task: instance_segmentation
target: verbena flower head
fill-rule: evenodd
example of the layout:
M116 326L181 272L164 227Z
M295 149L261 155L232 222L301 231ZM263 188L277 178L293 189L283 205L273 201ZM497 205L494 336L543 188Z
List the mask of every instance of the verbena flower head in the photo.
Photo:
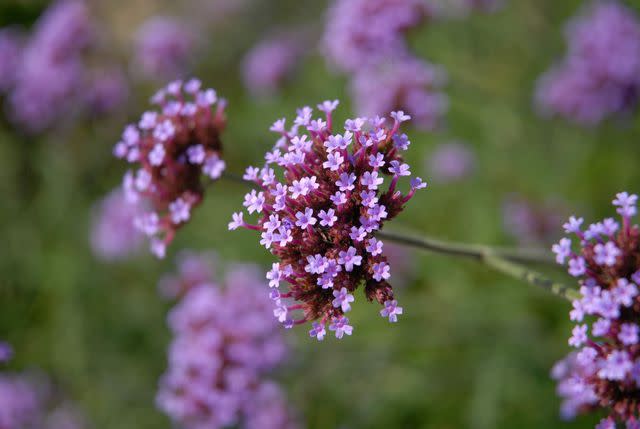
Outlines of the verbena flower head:
M246 87L253 95L262 96L271 95L277 92L283 84L291 75L296 67L303 48L295 39L301 35L289 34L285 36L266 39L260 42L249 51L243 60L242 69L243 80Z
M272 151L266 154L264 168L249 167L244 178L256 184L257 188L246 194L244 204L249 214L257 213L258 219L254 225L245 220L242 212L234 214L229 229L242 227L258 231L261 238L260 243L279 259L267 274L275 307L274 316L287 327L316 320L310 334L319 339L325 338L327 323L338 338L351 334L352 328L346 315L354 299L353 293L363 283L366 297L383 305L381 314L393 322L402 311L395 301L390 283L390 267L384 255L384 243L374 236L385 222L398 215L417 190L427 186L420 178L411 178L409 191L403 195L398 186L401 177L409 178L412 174L400 155L410 144L408 137L400 132L400 124L411 118L402 112L391 112L391 118L357 118L347 120L340 131L333 131L332 112L338 104L338 100L321 103L318 108L326 114L314 120L310 106L299 109L292 128L285 128L285 119L277 120L271 129L281 136ZM279 290L282 283L288 284L288 291ZM291 299L298 302L292 305L288 304Z
M141 72L149 77L170 79L184 76L189 70L190 61L195 49L195 39L193 34L185 24L173 18L160 16L151 18L143 23L136 34L136 55L135 62Z
M640 231L637 225L631 225L631 219L636 213L637 196L622 192L612 201L623 222L608 218L591 225L583 225L583 219L571 217L563 228L575 238L564 238L552 248L560 264L567 264L571 275L579 279L582 297L574 301L570 317L576 324L568 343L579 350L568 359L575 362L566 373L558 377L561 381L559 392L564 399L563 414L570 417L580 412L602 407L607 409L609 416L601 422L601 427L615 427L614 421L626 422L628 428L636 424L640 414L640 347L639 338L640 302L638 285L640 281Z
M543 114L558 114L578 123L589 125L597 123L612 115L628 111L637 106L640 89L640 22L635 14L629 9L614 1L602 1L591 4L589 9L568 23L566 34L569 50L567 58L544 75L539 82L536 97Z
M170 416L177 425L186 429L228 427L257 419L267 410L255 405L264 400L268 372L284 360L286 349L278 325L272 317L271 302L264 292L265 282L256 267L249 265L237 265L229 269L221 287L212 278L189 289L169 315L168 322L174 336L169 352L169 367L161 379L157 399L158 407Z
M342 71L354 72L366 67L379 64L391 57L402 57L406 55L407 49L404 38L406 31L422 23L431 13L428 3L422 0L336 0L329 10L323 41L323 50L329 62L335 67Z
M464 179L473 173L476 167L476 156L469 146L462 143L453 142L451 143L444 143L437 146L427 159L427 167L434 180L442 183L451 182Z
M200 81L193 79L187 82L174 81L154 95L152 100L159 108L145 112L137 124L128 125L123 132L122 139L114 148L114 155L125 160L134 166L135 170L126 172L123 185L126 196L133 203L146 202L154 209L136 218L136 226L151 239L151 251L159 258L164 257L166 246L173 240L176 230L190 220L191 210L201 202L204 192L203 179L215 180L219 178L224 170L225 164L221 157L222 146L220 136L226 124L224 112L226 102L218 99L214 89L201 89Z
M355 75L351 85L351 92L358 114L366 116L381 115L394 110L403 110L412 116L412 124L422 129L433 130L441 123L448 108L448 97L441 91L446 81L446 73L442 68L414 58L407 57L402 59L386 62L376 67L361 70Z

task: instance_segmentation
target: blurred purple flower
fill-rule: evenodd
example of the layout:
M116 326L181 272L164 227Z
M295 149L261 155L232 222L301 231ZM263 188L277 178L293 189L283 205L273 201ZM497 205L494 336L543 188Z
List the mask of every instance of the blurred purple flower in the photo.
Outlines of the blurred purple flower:
M295 68L302 53L302 46L296 42L296 35L290 34L285 36L262 40L249 51L243 60L242 73L245 87L254 95L262 96L274 94L291 75Z
M362 70L355 75L351 85L351 92L357 113L366 116L385 115L392 111L401 109L409 113L412 117L412 124L419 128L430 130L435 129L442 121L443 116L448 108L448 100L446 95L440 91L446 82L446 74L444 70L427 62L412 58L405 58L396 61L392 61L378 66Z
M149 19L142 24L136 33L135 62L140 71L149 78L171 79L183 77L189 72L190 62L194 53L195 43L194 35L186 24L174 18L158 16Z
M99 259L110 261L127 258L139 248L143 240L143 234L134 226L134 219L143 213L142 208L137 204L130 203L121 189L113 191L97 204L94 210L93 222L91 226L90 243L94 253Z
M110 112L123 105L127 98L128 94L128 86L126 78L122 71L115 69L106 69L93 72L93 76L89 79L85 103L87 107L93 114L100 115Z
M92 25L86 5L81 0L60 0L49 7L36 23L29 39L23 46L16 72L12 90L8 97L9 116L19 125L29 132L40 132L52 125L59 118L70 116L70 112L78 109L77 105L79 94L83 93L83 77L85 70L81 56L92 41L93 36Z
M426 1L420 0L336 0L329 9L322 44L324 53L329 63L339 70L347 72L355 72L372 65L377 65L386 61L390 58L404 57L407 53L406 43L404 39L405 33L410 29L419 25L432 13Z
M10 344L6 342L2 341L0 341L0 363L5 363L11 360L13 356L13 350Z
M286 348L276 322L272 316L272 302L264 292L265 285L256 266L248 265L237 265L228 269L223 288L217 286L212 278L188 290L168 316L168 323L175 337L169 349L169 367L161 379L157 399L158 407L170 416L175 423L186 429L206 427L212 429L253 421L264 423L273 422L276 428L281 421L289 421L281 416L285 406L271 410L266 405L268 401L272 405L280 399L271 397L273 393L265 392L265 375L285 359ZM256 406L260 400L265 406Z
M505 230L508 233L521 244L533 244L537 243L550 244L555 238L560 231L559 226L566 213L566 208L560 202L550 200L536 204L519 195L509 195L504 200L502 207L503 221Z
M177 264L178 272L175 274L167 274L162 277L158 284L159 293L165 298L170 299L174 299L184 295L191 289L202 284L210 283L215 274L216 256L213 252L209 253L195 252L186 250L179 253L177 257Z
M247 429L294 429L300 427L293 413L285 395L277 384L270 382L264 382L257 387L252 401L247 402L244 408L244 412L246 415L246 420L243 427Z
M12 28L2 28L0 31L0 92L7 91L14 83L17 74L20 57L20 52L23 44L22 35L19 30Z
M591 4L589 8L568 23L566 30L568 53L566 59L541 77L537 85L536 101L541 113L548 116L557 114L580 124L593 125L613 115L630 111L636 107L640 93L640 23L633 12L615 1L601 1Z
M2 373L0 376L0 428L14 429L20 429L30 427L40 421L42 406L36 390L33 385L24 378L18 374Z
M442 183L451 182L463 179L473 174L476 167L476 156L469 146L465 144L457 142L439 144L426 160L427 167L429 175L435 180Z

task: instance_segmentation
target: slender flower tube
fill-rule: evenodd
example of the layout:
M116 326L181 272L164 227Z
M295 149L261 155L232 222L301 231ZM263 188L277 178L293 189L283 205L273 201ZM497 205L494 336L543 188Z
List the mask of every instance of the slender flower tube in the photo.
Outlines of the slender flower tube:
M409 165L404 163L400 153L410 147L408 137L400 132L400 124L411 118L400 111L391 113L392 119L378 117L348 119L340 133L333 131L332 112L339 103L336 99L317 105L326 117L313 119L311 107L300 108L291 129L285 128L285 119L279 119L270 129L281 136L273 149L265 155L266 164L261 168L249 167L243 177L259 186L245 196L244 204L249 214L257 213L260 217L254 225L245 220L243 212L235 213L228 229L245 228L259 232L261 244L279 259L267 274L275 307L274 316L288 328L309 321L316 321L309 334L321 341L326 334L326 325L339 338L351 334L353 329L345 315L354 300L353 292L363 283L366 298L383 304L381 315L394 323L402 310L395 301L390 283L390 267L384 255L384 243L373 236L384 223L398 215L417 190L427 185L418 177L411 179L408 192L402 193L399 189L400 177L410 177ZM288 291L279 290L282 283L288 284Z
M184 84L180 81L174 81L154 95L152 101L159 106L159 110L152 110L144 113L137 125L127 125L121 139L114 148L114 155L134 165L136 169L125 174L123 184L126 197L131 203L139 203L140 198L154 209L137 217L135 221L136 226L151 239L151 252L159 258L164 257L167 245L173 240L177 229L189 221L192 209L200 203L204 195L203 176L211 180L218 180L225 168L225 162L221 159L222 145L220 136L226 124L224 112L226 102L218 99L214 89L201 90L201 82L193 78Z
M583 218L571 217L564 227L567 233L573 234L577 239L575 244L568 238L564 238L552 247L558 263L568 265L569 274L579 279L582 297L574 300L570 318L577 323L568 344L578 349L555 368L554 377L560 381L558 392L564 399L562 414L566 417L572 417L580 412L605 408L609 415L599 424L597 428L615 428L615 421L625 422L627 428L638 428L640 413L640 304L638 284L640 284L640 231L637 225L631 225L631 218L636 215L637 196L622 192L612 201L622 219L621 224L610 217L582 229Z

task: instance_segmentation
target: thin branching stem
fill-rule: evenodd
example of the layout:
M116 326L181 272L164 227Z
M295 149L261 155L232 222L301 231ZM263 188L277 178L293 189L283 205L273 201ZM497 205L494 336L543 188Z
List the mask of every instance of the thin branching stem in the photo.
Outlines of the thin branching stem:
M448 242L426 237L417 237L389 231L379 231L376 235L380 238L432 252L449 255L474 259L500 272L532 285L542 288L555 295L568 300L574 300L580 297L579 292L549 278L521 264L529 264L533 263L542 264L554 264L553 259L545 252L533 249L517 249L495 248L488 246Z
M375 234L381 238L401 244L437 253L470 258L480 260L488 253L516 262L555 265L555 261L549 253L540 249L504 248L481 245L450 242L413 234L402 233L390 231L379 231Z

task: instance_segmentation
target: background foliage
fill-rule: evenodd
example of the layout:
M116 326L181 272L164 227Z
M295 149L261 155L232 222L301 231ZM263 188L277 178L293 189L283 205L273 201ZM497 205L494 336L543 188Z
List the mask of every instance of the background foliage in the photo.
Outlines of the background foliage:
M14 344L17 354L11 369L38 367L53 375L83 407L96 428L169 428L171 423L153 407L157 379L165 366L165 350L169 337L164 318L169 305L157 297L156 282L171 266L177 248L215 249L222 258L270 263L271 257L256 244L252 233L227 231L228 218L240 204L243 186L224 182L215 184L163 263L145 254L125 263L104 264L94 258L87 243L93 203L119 183L124 166L109 155L125 122L137 119L154 87L138 87L130 107L109 120L62 130L37 138L22 135L3 122L0 129L0 337ZM585 417L573 423L560 422L554 384L548 376L551 365L568 351L568 305L545 293L506 278L472 262L415 253L415 274L397 289L406 315L393 327L377 315L378 308L360 298L351 315L356 330L352 338L319 342L307 340L304 328L287 333L293 342L291 362L280 374L310 428L563 428L592 426L596 418ZM539 202L555 196L590 220L611 214L610 201L617 190L638 191L637 144L640 128L638 116L585 130L562 120L539 119L531 105L535 79L565 52L562 25L582 4L576 0L511 0L499 13L431 24L412 34L412 46L421 56L448 69L451 108L444 129L435 133L411 132L412 148L408 153L413 166L429 179L424 162L436 144L458 138L468 143L478 155L478 166L473 176L465 181L434 186L419 196L391 226L419 231L442 238L491 244L511 244L503 230L500 206L505 195L515 192ZM259 1L227 22L213 21L195 74L229 100L229 123L224 139L228 168L234 172L259 161L274 140L267 127L278 117L291 115L297 107L334 97L344 100L338 113L343 118L351 114L344 79L329 72L313 46L293 81L275 99L255 100L243 90L237 68L243 53L273 26L300 26L319 33L326 2ZM123 56L130 55L132 31L149 15L179 13L174 4L139 0L94 1L93 6L110 32L116 36ZM29 26L45 3L5 0L0 7L0 23L21 22Z

